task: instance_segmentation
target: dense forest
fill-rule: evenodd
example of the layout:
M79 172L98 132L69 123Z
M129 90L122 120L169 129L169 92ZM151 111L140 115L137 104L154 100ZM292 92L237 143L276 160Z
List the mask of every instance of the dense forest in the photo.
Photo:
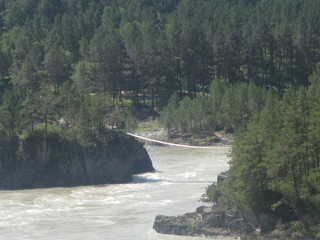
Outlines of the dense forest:
M254 113L251 118L244 123L238 125L232 148L229 175L228 180L219 184L214 184L208 187L207 194L210 200L217 203L223 208L237 207L241 209L250 209L257 213L265 212L275 214L280 223L300 219L307 228L310 217L319 216L320 212L320 189L319 185L320 177L320 141L319 137L320 125L319 109L320 103L320 63L309 79L311 84L307 87L302 86L285 90L281 98L273 99L270 105L267 100L262 109Z
M188 95L191 99L209 92L211 83L223 78L227 88L234 88L238 85L260 86L281 95L289 87L307 86L309 76L320 59L319 42L320 0L273 0L269 1L257 0L165 0L161 1L151 0L59 0L55 1L43 0L0 0L1 19L0 65L1 133L7 136L15 136L21 134L24 130L33 131L35 127L64 122L66 126L97 127L106 124L124 126L134 126L134 111L144 106L153 110L166 105L168 100L173 93ZM233 96L232 89L225 92ZM224 120L228 118L225 112Z
M24 137L34 133L47 135L51 132L62 132L81 139L96 138L100 129L108 125L134 129L136 119L142 109L148 108L151 112L161 110L161 122L168 130L175 129L191 132L211 132L222 129L236 129L236 136L232 151L231 176L226 185L209 187L208 194L212 200L229 205L252 208L256 211L274 211L281 206L285 206L300 217L310 213L319 213L320 205L320 148L320 66L316 67L320 59L320 0L109 0L0 0L0 137Z

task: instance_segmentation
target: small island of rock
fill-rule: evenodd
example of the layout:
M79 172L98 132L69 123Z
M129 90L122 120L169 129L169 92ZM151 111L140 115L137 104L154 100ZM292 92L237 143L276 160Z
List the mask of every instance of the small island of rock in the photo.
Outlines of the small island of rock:
M85 146L75 139L67 139L59 135L41 136L32 135L24 139L13 138L0 140L0 189L18 189L48 187L63 187L70 186L91 185L127 182L131 180L133 174L154 171L150 157L142 144L131 137L120 131L106 129L100 137L100 139Z

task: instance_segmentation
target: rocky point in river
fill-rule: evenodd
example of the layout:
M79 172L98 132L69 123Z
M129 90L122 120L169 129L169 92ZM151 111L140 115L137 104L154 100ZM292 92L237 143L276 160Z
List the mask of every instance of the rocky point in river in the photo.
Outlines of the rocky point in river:
M209 207L203 206L197 208L195 212L185 214L181 216L166 216L160 215L156 216L153 227L158 233L191 236L201 236L210 238L225 237L234 237L238 239L247 240L315 240L320 238L315 237L320 231L320 218L314 218L306 219L308 230L298 221L288 222L280 225L275 214L269 213L262 213L258 214L248 210L237 209L221 210L217 204ZM224 174L218 175L218 181L224 181L228 176Z
M112 130L105 130L105 141L98 141L93 145L89 147L83 147L78 141L67 139L57 135L44 137L35 136L31 136L25 139L0 139L0 189L17 189L47 187L57 187L119 183L127 182L131 180L133 174L153 171L154 169L150 158L143 145L132 137L120 131Z
M212 207L200 206L202 207L197 208L196 212L184 214L183 216L172 217L164 216L160 215L156 217L154 224L154 228L157 232L167 234L183 235L194 236L205 236L209 237L218 236L233 236L237 233L250 233L254 230L253 226L244 221L237 211L229 210L231 211L222 211L216 210Z

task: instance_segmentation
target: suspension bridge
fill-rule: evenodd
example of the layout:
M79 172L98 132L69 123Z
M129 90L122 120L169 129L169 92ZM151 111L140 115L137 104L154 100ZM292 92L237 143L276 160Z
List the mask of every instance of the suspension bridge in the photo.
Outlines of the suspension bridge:
M126 134L131 136L135 138L150 142L152 142L165 145L180 147L188 148L199 149L214 149L222 146L197 146L191 145L179 144L167 142L153 139L145 137L131 133L126 133Z

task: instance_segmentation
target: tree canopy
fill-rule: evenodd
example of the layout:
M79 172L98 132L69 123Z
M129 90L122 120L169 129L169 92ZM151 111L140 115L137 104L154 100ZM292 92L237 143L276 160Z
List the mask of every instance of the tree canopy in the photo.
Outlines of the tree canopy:
M316 0L229 1L211 0L176 0L156 1L134 0L125 1L117 0L85 0L77 1L61 0L57 1L41 0L24 1L10 0L2 0L0 6L1 13L0 72L2 93L9 84L16 87L27 88L37 91L42 83L51 84L57 91L65 81L85 81L92 87L91 91L101 91L110 93L115 97L123 91L130 91L133 98L139 102L139 94L150 94L153 106L164 106L175 91L186 92L193 98L198 92L208 92L208 88L213 79L226 79L229 83L252 82L259 86L267 86L282 91L290 86L309 85L308 78L320 58L318 25L320 1ZM85 77L81 74L86 71Z
M107 125L132 128L135 124L134 112L145 106L153 110L164 107L161 113L161 121L166 128L195 132L215 131L224 128L238 131L232 152L230 185L226 193L235 204L261 210L271 210L285 204L300 216L313 211L319 212L319 200L320 118L320 66L315 64L320 61L320 0L111 0L0 0L0 137L16 137L42 130L45 135L57 126L84 141L99 136L99 130ZM274 197L266 202L266 195Z

